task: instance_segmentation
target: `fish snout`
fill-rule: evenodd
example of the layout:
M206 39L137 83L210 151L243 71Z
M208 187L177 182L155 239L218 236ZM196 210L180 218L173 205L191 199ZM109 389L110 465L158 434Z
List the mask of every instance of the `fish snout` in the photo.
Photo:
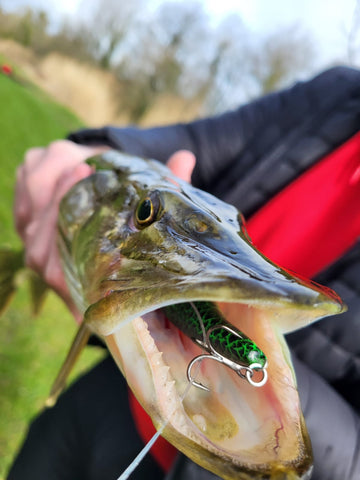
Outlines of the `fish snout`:
M299 322L298 329L314 319L343 312L346 308L338 295L329 288L320 285L309 279L304 278L279 266L267 258L251 244L246 234L240 233L235 235L227 235L220 238L210 235L202 236L201 242L191 245L198 256L200 268L197 276L199 281L214 282L214 289L227 290L226 297L227 301L240 302L258 305L278 306L285 310L289 309L293 311L306 312L306 318L298 314Z

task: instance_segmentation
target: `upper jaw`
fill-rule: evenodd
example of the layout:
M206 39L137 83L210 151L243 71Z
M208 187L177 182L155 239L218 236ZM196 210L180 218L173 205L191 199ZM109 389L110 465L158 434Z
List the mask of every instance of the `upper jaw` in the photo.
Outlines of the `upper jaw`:
M109 335L124 324L155 309L168 305L189 301L214 301L240 303L267 308L272 314L272 322L283 332L293 331L327 315L339 313L345 308L340 299L333 291L309 281L294 276L266 259L251 247L255 254L252 263L242 264L233 261L228 263L226 256L205 254L201 257L204 261L195 261L199 266L196 271L175 271L157 266L156 270L145 261L141 266L141 274L140 281L136 273L127 275L127 271L133 272L133 262L126 258L121 259L121 268L119 276L107 277L99 282L98 288L93 289L97 296L88 299L91 305L85 313L88 321L100 335ZM101 316L101 324L95 320ZM122 278L126 278L125 286ZM140 262L136 260L137 268ZM284 313L278 315L279 310Z

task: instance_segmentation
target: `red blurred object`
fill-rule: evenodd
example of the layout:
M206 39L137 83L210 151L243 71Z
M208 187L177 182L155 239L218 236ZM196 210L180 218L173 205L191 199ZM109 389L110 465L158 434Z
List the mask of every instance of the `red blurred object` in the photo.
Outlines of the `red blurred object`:
M308 278L315 276L347 252L355 244L360 234L359 202L360 198L360 133L357 133L346 142L325 157L282 190L248 220L247 228L254 243L265 255L281 266Z
M3 64L1 67L2 73L9 76L12 75L13 71L12 67L11 66L7 64Z

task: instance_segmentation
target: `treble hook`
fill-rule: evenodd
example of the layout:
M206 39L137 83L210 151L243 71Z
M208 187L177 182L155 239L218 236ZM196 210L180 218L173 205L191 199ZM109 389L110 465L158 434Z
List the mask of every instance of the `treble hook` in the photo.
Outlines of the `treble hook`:
M266 369L267 365L267 360L263 366L259 362L254 362L249 365L244 365L236 363L217 351L211 341L210 334L216 330L221 329L225 329L242 340L243 338L239 332L226 325L215 325L206 332L206 337L204 342L199 340L196 342L210 353L196 356L189 364L187 370L187 376L188 380L192 385L205 391L210 391L208 387L199 382L196 381L191 372L193 367L196 363L205 359L211 359L227 366L237 373L242 378L247 380L253 387L262 387L267 382L268 374ZM255 372L261 372L262 376L261 380L255 381L253 378Z
M268 378L268 374L266 369L267 363L263 366L258 363L254 363L249 366L242 366L230 361L224 357L219 355L207 354L202 354L195 357L189 364L187 370L187 379L192 385L205 391L210 391L210 389L201 383L197 382L191 373L192 368L196 363L205 359L211 359L228 366L234 371L242 378L247 380L252 386L257 387L261 387L266 384ZM254 381L253 378L254 372L262 372L262 378L258 381Z

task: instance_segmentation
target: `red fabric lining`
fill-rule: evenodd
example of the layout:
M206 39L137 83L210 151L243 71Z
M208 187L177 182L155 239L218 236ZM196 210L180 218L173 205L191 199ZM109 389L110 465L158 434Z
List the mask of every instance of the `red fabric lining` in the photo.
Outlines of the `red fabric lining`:
M266 255L281 266L307 277L312 277L328 266L354 244L360 234L360 132L347 142L300 176L272 199L249 220L247 227L254 244ZM130 406L138 432L145 443L149 441L155 432L152 421L129 390ZM169 470L175 458L177 450L161 437L150 450L157 462L165 471Z
M247 227L254 244L267 256L283 267L307 277L313 277L343 255L355 242L360 234L360 132L299 177L274 197L249 220Z

